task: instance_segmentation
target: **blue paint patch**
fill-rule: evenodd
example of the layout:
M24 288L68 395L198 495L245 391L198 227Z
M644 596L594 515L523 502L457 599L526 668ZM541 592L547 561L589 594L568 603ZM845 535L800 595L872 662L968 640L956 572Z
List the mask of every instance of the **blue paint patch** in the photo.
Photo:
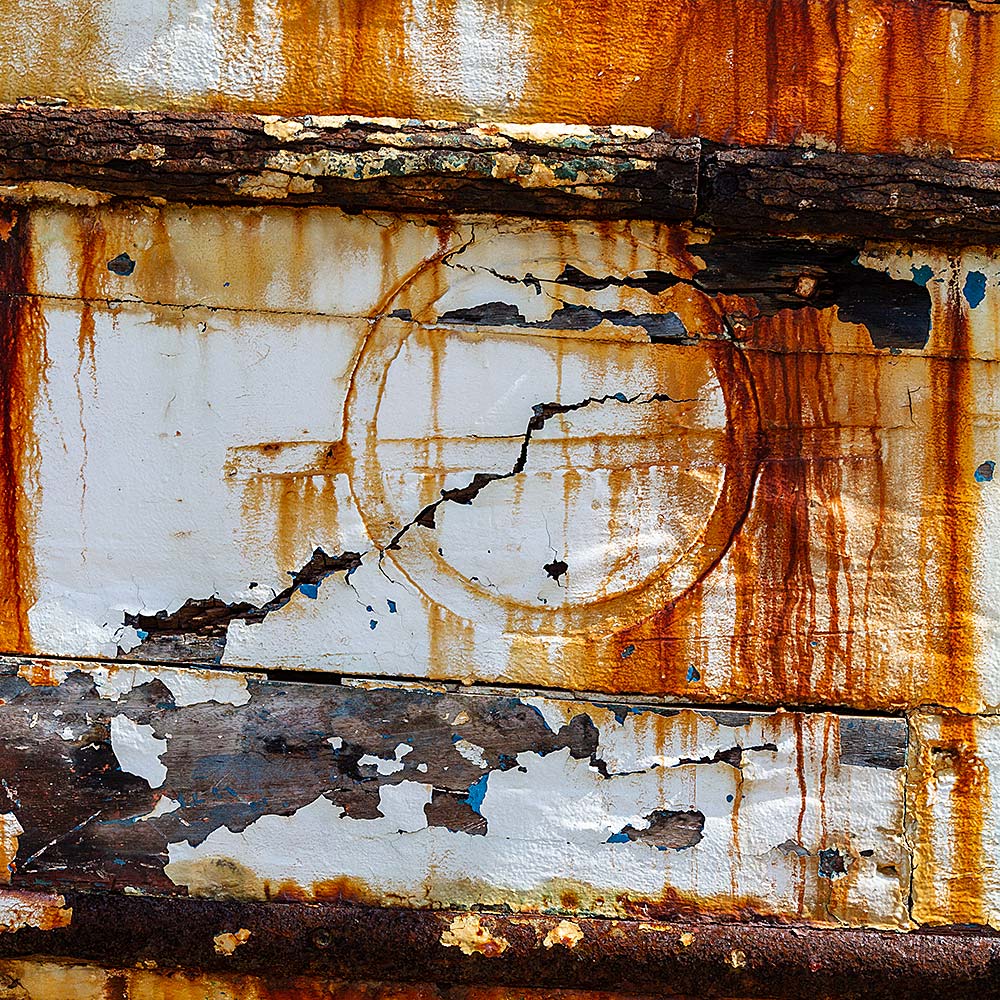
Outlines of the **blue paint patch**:
M374 619L369 620L369 626L370 630L374 630L377 626L378 622Z
M302 594L308 598L312 599L316 599L318 595L318 584L303 584L298 588Z
M688 669L686 677L688 683L700 681L701 677L700 673L693 664Z
M630 706L622 705L616 705L608 706L613 713L616 721L618 724L623 725L627 717L634 711Z
M137 635L140 640L145 640L149 635L147 631L137 629L136 632Z
M397 613L397 607L396 602L391 600L387 599L387 604L389 612L393 614Z
M993 481L996 464L993 460L987 460L980 464L975 471L974 476L975 480L980 483Z
M370 606L366 606L366 610L370 613L373 613L374 611L373 607L369 605Z
M625 832L620 832L612 834L607 840L606 843L629 843L630 839Z
M481 815L481 807L483 803L487 789L487 785L489 773L485 774L469 787L467 796L464 801L470 806L475 813Z
M913 276L913 281L924 288L928 282L933 276L933 269L928 265L925 264L918 267L911 265L911 272Z
M734 797L731 793L726 796L726 801L730 803L734 801Z
M624 393L620 392L614 394L613 398L620 402L626 403L628 400Z
M987 281L986 275L979 271L970 271L967 276L963 290L963 294L970 307L974 309L980 305L985 297Z
M629 644L622 650L621 655L622 658L628 658L635 652L635 648L634 644Z

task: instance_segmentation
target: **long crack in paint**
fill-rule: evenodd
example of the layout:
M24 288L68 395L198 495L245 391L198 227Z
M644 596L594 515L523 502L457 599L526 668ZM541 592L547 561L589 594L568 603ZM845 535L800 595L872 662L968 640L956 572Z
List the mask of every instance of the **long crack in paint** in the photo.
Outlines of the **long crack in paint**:
M600 397L589 397L578 402L564 404L549 402L536 404L523 435L518 456L509 472L501 473L476 473L466 485L441 491L441 497L423 508L416 516L397 531L382 553L399 548L399 541L416 525L433 529L436 525L436 515L438 508L447 503L470 505L483 489L491 483L512 478L523 472L527 462L529 448L534 433L541 430L552 417L579 410L592 405L603 405L613 402L629 405L645 405L656 402L688 403L698 401L694 399L676 399L665 393L638 394L628 397L621 392Z

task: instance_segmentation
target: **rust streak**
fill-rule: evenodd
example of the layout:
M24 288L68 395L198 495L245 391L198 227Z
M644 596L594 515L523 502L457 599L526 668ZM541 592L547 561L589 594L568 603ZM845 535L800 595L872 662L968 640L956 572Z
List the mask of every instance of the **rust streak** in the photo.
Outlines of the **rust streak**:
M33 652L28 613L36 597L36 578L33 548L34 519L39 497L38 446L34 425L34 410L44 371L44 324L38 300L30 296L32 281L31 235L30 217L24 209L0 211L0 216L10 228L7 237L0 242L0 527L5 541L0 550L0 650L14 652Z

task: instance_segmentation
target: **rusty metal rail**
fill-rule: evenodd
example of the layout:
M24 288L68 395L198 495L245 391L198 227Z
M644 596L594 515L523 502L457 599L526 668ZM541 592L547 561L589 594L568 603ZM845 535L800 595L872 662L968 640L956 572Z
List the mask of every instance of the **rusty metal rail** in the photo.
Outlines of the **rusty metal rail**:
M1000 973L1000 936L972 928L905 934L867 930L789 927L748 923L691 923L392 909L356 905L240 902L71 893L65 899L74 911L71 926L45 931L26 929L0 936L0 958L38 954L96 961L124 967L144 963L205 971L260 972L286 976L306 974L338 978L476 985L627 991L645 990L702 997L861 998L879 1000L911 995L927 1000L993 996ZM250 931L231 953L215 948L217 934Z

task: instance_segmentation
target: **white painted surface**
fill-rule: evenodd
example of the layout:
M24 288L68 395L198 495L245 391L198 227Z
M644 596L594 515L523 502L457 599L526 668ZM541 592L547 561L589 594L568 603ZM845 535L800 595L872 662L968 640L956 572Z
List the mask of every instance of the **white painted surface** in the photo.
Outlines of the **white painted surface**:
M125 715L115 715L111 721L111 741L112 749L122 771L145 779L151 788L157 788L163 784L167 774L167 767L158 759L167 751L167 740L156 737L152 725L137 723Z
M43 293L49 366L34 416L41 457L34 556L40 573L29 617L35 652L69 656L135 655L143 637L123 624L125 614L174 612L190 599L265 604L316 550L362 553L360 569L332 575L258 622L229 625L224 663L611 690L650 690L763 703L796 697L876 707L930 701L974 708L1000 705L1000 569L991 539L1000 510L997 484L983 483L964 509L971 540L974 677L952 684L945 653L922 676L911 665L948 632L932 609L946 578L939 560L919 555L933 540L944 502L926 487L936 415L930 402L931 354L947 354L946 331L935 327L927 351L876 352L865 329L828 315L830 369L820 380L822 412L804 405L799 415L815 455L832 448L834 480L810 479L810 586L799 622L755 622L757 635L798 630L796 661L782 687L733 663L744 582L775 558L759 547L741 557L719 547L734 534L753 540L769 522L768 500L752 498L748 516L728 533L717 522L727 469L724 435L753 416L727 400L714 349L713 300L685 283L701 266L697 247L658 225L467 220L439 230L425 221L344 215L333 210L100 209L101 238L84 236L82 213L54 208L35 212L36 286ZM910 279L926 264L936 324L944 323L943 297L975 271L983 276L985 299L978 307L956 303L969 327L970 468L957 471L964 491L978 462L999 455L995 309L1000 293L997 265L975 251L954 266L943 256L874 247L862 263ZM498 302L534 324L582 307L686 324L695 344L652 344L644 327L606 319L586 330L442 322L442 316ZM486 484L472 504L445 503L436 509L434 529L414 525L391 550L394 534L446 490L513 469L536 405L587 402L534 430L523 474ZM645 622L700 581L700 609L675 663ZM651 271L677 275L681 282L658 293L620 283ZM609 282L588 291L559 280L568 266ZM93 356L80 335L86 282L94 316ZM181 688L176 679L174 697L228 701L242 695ZM122 251L137 261L130 278L109 273L105 262ZM837 554L826 540L831 525L843 524ZM545 566L561 561L569 568L554 578Z

